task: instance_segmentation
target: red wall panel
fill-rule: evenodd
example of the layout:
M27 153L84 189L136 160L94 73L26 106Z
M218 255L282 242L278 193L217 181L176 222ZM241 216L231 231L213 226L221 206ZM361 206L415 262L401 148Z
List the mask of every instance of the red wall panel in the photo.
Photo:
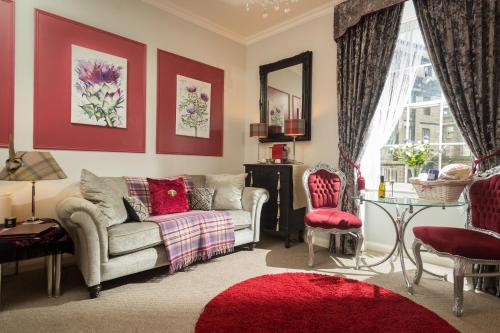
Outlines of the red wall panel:
M0 0L0 147L8 146L9 136L13 131L14 107L14 5L14 1L8 0Z
M34 148L100 151L131 152L145 152L145 126L146 46L141 43L37 9L35 13L35 86L34 109ZM127 92L127 128L111 128L71 123L71 44L73 44L103 52L127 59Z
M157 154L178 154L212 156L223 156L223 120L224 98L224 70L207 65L166 51L158 50L157 107ZM211 93L210 139L176 135L176 96L177 74L205 82L211 83Z

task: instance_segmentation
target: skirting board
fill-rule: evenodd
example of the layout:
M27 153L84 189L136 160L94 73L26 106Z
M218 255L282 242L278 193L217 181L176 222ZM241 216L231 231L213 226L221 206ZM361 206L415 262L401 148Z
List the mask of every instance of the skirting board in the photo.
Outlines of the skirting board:
M449 259L437 256L432 254L426 253L422 253L422 261L426 263L432 264L444 267L453 268L453 262ZM388 253L392 250L392 246L390 245L375 242L365 241L365 250L383 253ZM328 248L329 246L329 235L315 235L315 239L314 244L319 247ZM411 244L407 244L409 250L411 255Z

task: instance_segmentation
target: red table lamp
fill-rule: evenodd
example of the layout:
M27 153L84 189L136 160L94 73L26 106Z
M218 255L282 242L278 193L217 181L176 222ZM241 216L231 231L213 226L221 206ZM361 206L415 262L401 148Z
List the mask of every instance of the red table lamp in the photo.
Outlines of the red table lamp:
M268 135L268 127L267 123L251 123L250 126L250 137L262 138L266 138ZM260 146L258 141L257 143L257 161L259 161L260 155Z

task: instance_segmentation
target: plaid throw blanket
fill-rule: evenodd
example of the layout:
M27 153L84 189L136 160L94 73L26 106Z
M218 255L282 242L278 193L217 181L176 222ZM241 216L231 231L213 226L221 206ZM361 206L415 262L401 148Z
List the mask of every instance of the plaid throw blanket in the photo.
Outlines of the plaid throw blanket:
M197 261L203 260L207 260L216 255L228 253L234 251L234 225L231 217L229 213L224 211L191 211L189 212L158 216L150 216L148 220L156 223L160 226L162 238L166 249L170 273L177 271Z

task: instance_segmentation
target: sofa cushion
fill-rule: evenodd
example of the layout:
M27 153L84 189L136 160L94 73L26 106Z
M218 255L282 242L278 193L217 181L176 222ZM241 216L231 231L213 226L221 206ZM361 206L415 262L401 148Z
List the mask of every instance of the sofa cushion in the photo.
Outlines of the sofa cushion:
M149 217L149 213L148 209L143 203L141 200L135 197L127 196L126 196L122 198L129 217L128 221L139 221L141 222L145 220Z
M185 184L182 178L178 178L174 180L164 179L155 179L147 178L149 187L152 213L150 214L154 216L175 213L179 213L189 211L189 206Z
M205 210L207 211L212 209L213 198L215 190L211 188L203 187L195 187L191 192L189 197L190 201L190 209L195 210Z
M206 186L215 189L215 192L213 205L213 209L218 210L242 210L242 205L241 203L243 188L244 190L246 174L230 175L232 174L222 174L218 175L206 175Z
M108 220L108 226L122 223L127 220L128 215L122 198L128 194L127 184L122 177L99 177L87 170L83 169L81 175L80 190L84 198L94 203Z
M132 222L112 226L108 228L109 246L109 254L112 256L116 256L137 251L143 249L151 247L162 243L159 225L153 222Z
M251 226L251 216L250 212L242 210L231 210L227 212L229 212L232 218L234 223L234 227L235 231L241 230L247 228Z

